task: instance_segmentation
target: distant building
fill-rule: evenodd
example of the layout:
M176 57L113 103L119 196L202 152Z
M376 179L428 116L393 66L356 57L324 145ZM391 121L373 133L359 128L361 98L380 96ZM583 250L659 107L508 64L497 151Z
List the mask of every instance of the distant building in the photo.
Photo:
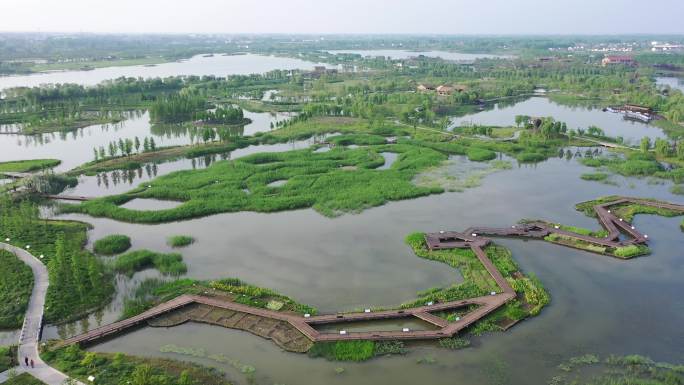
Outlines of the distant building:
M417 90L419 92L423 92L434 91L435 89L436 88L432 85L424 83L420 83L419 85L418 83Z
M602 66L615 65L621 65L636 66L636 61L630 56L622 56L613 55L607 56L602 60Z
M438 95L445 96L451 95L455 90L456 89L452 86L446 85L441 85L436 88L436 90Z

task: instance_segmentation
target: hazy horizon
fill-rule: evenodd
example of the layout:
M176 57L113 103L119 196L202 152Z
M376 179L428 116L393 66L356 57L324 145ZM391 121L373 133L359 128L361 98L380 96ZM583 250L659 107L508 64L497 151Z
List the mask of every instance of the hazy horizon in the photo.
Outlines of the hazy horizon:
M434 0L410 1L379 0L372 2L357 0L350 0L344 3L330 3L295 0L284 2L273 0L250 1L246 0L199 0L191 2L183 0L109 1L64 0L57 2L46 2L39 0L3 0L0 4L0 29L4 32L35 32L163 34L330 34L365 34L386 35L390 34L453 35L675 35L684 34L684 25L681 21L684 5L681 0L654 0L645 4L639 1L606 0L601 2L586 0L565 1L523 0L516 2L497 0L475 5L465 0L443 1Z

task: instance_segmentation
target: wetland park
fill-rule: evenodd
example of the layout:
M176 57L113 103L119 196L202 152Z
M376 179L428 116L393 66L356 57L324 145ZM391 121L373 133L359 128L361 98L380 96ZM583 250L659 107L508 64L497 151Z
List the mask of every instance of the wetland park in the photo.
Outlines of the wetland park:
M346 36L328 40L272 35L223 39L164 35L146 37L145 44L119 36L72 35L73 45L51 36L38 45L33 35L6 35L0 71L0 268L0 381L12 384L417 384L684 384L683 282L684 176L684 54L677 51L657 52L653 37L500 37ZM668 47L683 43L681 36L668 39ZM629 57L612 55L630 47Z

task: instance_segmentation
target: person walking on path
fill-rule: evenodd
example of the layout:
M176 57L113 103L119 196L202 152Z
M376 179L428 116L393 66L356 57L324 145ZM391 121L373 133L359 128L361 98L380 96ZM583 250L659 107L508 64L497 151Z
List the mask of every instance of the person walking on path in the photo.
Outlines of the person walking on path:
M34 360L32 359L31 358L30 363L31 368L34 368Z
M29 367L27 366L29 366L29 361L28 357L25 356L24 360L25 362L25 366Z

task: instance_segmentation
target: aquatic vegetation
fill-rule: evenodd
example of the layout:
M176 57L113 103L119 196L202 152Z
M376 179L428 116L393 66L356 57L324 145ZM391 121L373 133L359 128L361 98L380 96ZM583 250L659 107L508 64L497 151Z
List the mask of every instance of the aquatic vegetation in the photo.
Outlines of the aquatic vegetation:
M452 338L448 338L440 339L438 343L441 347L449 349L454 350L462 349L470 346L471 344L470 340L458 337L454 337Z
M170 275L179 275L184 274L187 270L187 266L182 261L182 255L177 253L172 253L168 254L155 252L147 250L137 250L118 256L113 263L113 268L118 272L130 275L136 272L149 267L154 267L163 274Z
M604 181L608 178L608 174L607 173L603 173L597 172L599 173L586 173L581 175L581 179L591 181Z
M312 153L309 149L282 153L257 154L232 161L218 162L203 170L180 171L160 177L151 183L151 188L133 190L129 193L89 201L82 204L65 206L65 211L80 212L132 222L152 223L183 219L223 212L247 211L270 212L310 207L327 216L335 216L350 212L357 212L395 200L408 199L443 192L441 188L416 187L411 181L420 170L436 165L446 159L446 155L432 149L409 145L396 144L350 150L338 149L323 153ZM135 198L149 198L184 201L182 205L172 209L155 211L140 211L128 210L118 205ZM374 170L385 162L379 153L384 151L396 152L400 154L392 168L387 170ZM288 179L288 184L276 188L267 186L272 181ZM355 171L344 170L344 166L357 166ZM245 194L245 188L249 189L250 194Z
M308 352L309 356L313 358L322 357L332 361L364 361L373 358L375 355L375 341L337 341L335 342L316 342Z
M460 192L468 188L472 188L480 186L484 177L498 171L511 169L512 165L509 161L501 160L494 160L489 162L484 165L480 164L475 165L463 162L457 159L450 159L445 161L439 166L429 168L419 174L414 178L414 182L417 186L426 187L438 187L450 192Z
M33 274L31 268L20 260L13 254L4 250L0 250L0 329L11 329L21 327L33 287Z
M179 235L177 236L173 236L168 238L167 242L171 247L178 248L188 246L194 243L195 241L194 237L183 235Z
M117 234L113 234L100 239L94 242L93 247L94 252L99 254L108 255L113 255L118 254L124 252L130 248L131 244L130 237L123 235Z
M602 385L606 384L615 385L641 384L656 385L674 385L681 384L684 380L684 366L661 362L656 362L650 358L638 355L617 356L611 355L602 360L597 354L585 354L577 357L573 357L558 365L561 374L554 376L549 383L555 385L567 385L580 383L590 385Z

